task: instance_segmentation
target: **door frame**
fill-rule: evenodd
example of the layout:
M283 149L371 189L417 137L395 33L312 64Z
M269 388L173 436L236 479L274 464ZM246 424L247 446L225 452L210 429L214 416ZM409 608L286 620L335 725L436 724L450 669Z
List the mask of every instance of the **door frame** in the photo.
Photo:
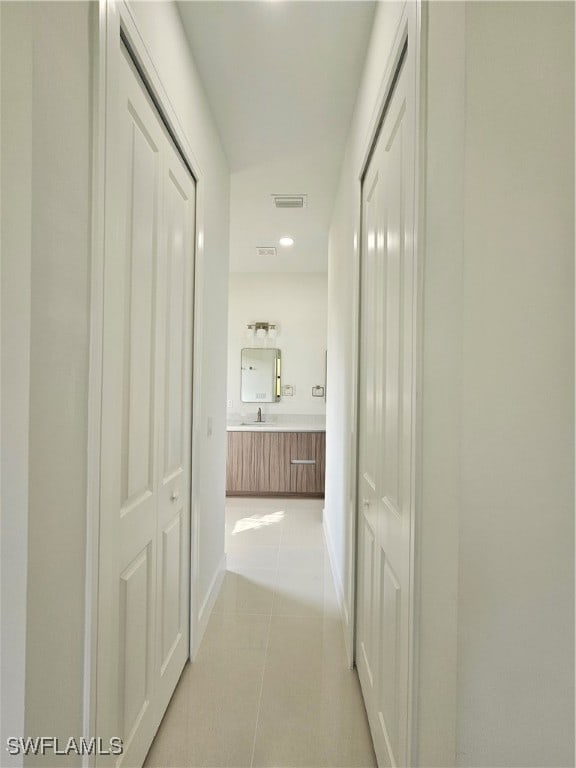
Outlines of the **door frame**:
M410 67L414 100L414 200L413 229L415 262L414 267L415 298L413 312L414 341L413 345L412 432L412 446L413 450L411 478L412 511L410 541L409 625L407 743L406 747L407 765L416 765L417 698L415 694L417 682L418 625L417 621L419 557L418 532L419 483L421 416L422 278L422 241L420 235L423 229L421 198L424 183L423 158L425 136L422 62L425 37L426 9L422 0L406 0L379 86L367 132L363 142L361 160L357 171L355 225L358 238L355 249L354 342L353 357L356 374L353 383L353 421L355 432L352 461L352 485L353 513L351 522L353 567L351 568L354 600L350 620L352 664L356 664L357 642L356 624L358 600L358 520L359 427L361 282L363 205L362 200L363 183L377 141L395 83L398 69L406 45L405 61Z
M90 321L86 524L85 618L83 701L83 730L85 735L96 735L97 691L97 654L100 536L100 490L103 348L105 247L107 230L106 211L106 167L113 142L118 140L109 129L109 120L116 105L115 90L120 64L118 43L121 35L125 38L142 77L195 181L196 201L192 310L193 315L191 443L190 522L190 580L189 659L195 650L199 601L198 588L198 501L195 490L198 486L198 468L201 389L200 363L204 336L202 323L204 298L201 289L205 260L202 222L205 218L205 176L162 81L127 0L98 0L92 7L92 80L93 96L92 119L92 243L90 285ZM82 764L87 768L95 764L95 755L84 755Z

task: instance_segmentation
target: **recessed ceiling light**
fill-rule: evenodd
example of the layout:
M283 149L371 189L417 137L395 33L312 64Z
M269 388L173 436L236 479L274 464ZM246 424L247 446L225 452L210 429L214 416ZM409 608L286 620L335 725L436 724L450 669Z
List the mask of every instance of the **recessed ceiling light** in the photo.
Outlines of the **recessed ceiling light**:
M281 237L279 241L280 245L284 246L285 247L291 246L294 244L294 240L292 237L288 236L283 236L285 237Z

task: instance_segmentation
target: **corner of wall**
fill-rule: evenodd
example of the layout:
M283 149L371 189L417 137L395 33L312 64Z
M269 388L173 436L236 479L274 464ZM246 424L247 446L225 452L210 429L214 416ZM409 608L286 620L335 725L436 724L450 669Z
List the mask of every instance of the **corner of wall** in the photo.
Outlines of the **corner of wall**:
M324 537L337 596L338 604L343 625L344 639L347 659L350 669L354 663L352 635L352 630L350 626L350 612L347 603L345 587L342 578L342 574L338 566L338 561L335 550L333 537L331 531L329 519L324 510L322 521Z
M205 634L209 619L217 599L225 577L227 567L226 554L224 554L218 565L210 582L209 588L201 601L197 614L196 620L191 623L191 646L190 655L192 662L196 657L202 641Z
M421 283L419 406L418 460L419 465L416 508L415 665L415 763L424 766L454 766L456 758L458 605L457 601L459 546L460 418L460 375L462 348L461 328L463 267L464 125L465 78L464 66L465 3L427 3L424 15L421 70L421 180L420 199L421 237L420 241Z

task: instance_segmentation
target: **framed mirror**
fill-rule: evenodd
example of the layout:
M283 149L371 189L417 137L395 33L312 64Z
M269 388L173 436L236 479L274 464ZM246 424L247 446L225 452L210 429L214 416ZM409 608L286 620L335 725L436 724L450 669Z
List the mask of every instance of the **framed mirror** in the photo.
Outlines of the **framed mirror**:
M241 353L241 401L250 403L259 402L277 402L280 398L281 385L280 368L281 355L279 349L269 348L242 348Z

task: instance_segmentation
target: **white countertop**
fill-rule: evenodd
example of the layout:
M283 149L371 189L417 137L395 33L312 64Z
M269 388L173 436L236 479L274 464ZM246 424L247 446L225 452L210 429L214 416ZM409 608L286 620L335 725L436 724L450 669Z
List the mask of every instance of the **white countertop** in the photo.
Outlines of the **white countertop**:
M230 418L227 422L227 431L256 431L279 432L321 432L325 431L325 416L300 414L280 414L272 416L264 414L261 422L256 422L254 413L247 417Z

